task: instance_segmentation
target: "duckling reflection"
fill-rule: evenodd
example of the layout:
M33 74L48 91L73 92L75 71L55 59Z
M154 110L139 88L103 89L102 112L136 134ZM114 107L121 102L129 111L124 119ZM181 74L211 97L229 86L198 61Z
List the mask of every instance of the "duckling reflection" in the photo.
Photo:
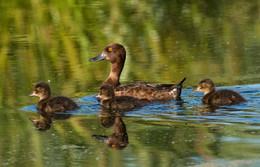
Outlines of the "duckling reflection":
M198 108L197 111L198 111L198 115L203 116L216 116L216 115L218 116L223 115L221 116L230 115L230 112L239 110L237 108L233 108L224 106L220 106L205 104L202 108Z
M198 108L198 115L203 116L208 116L213 115L216 111L217 109L221 109L221 107L220 106L212 105L204 104L206 105L201 108Z
M115 117L118 116L120 117L123 116L123 112L117 111L113 111L108 109L104 109L100 112L99 116L99 120L101 125L105 128L109 128L113 126L115 122Z
M41 116L40 117L39 119L33 118L29 118L29 120L33 122L36 129L38 129L38 130L43 132L49 130L51 128L52 124L52 119L58 120L62 120L69 119L71 116L71 114L61 113L49 113L43 112L39 112L37 113Z
M121 150L127 147L128 143L128 135L126 131L126 127L121 117L122 116L121 113L114 113L110 111L109 111L110 113L109 114L105 112L104 112L100 114L100 121L102 125L103 126L107 128L113 126L113 128L114 132L109 136L96 135L92 135L92 137L102 142L106 143L109 147ZM105 116L104 114L105 113Z

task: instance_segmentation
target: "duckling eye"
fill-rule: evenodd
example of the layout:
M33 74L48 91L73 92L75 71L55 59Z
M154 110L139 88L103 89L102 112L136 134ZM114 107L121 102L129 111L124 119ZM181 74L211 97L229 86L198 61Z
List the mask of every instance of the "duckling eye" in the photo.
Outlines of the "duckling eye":
M111 48L107 49L111 52L113 49L114 48Z

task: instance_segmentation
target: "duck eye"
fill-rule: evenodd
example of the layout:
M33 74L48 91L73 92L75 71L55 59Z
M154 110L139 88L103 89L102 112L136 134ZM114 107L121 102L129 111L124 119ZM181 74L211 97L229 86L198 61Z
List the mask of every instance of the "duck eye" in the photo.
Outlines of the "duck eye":
M109 50L110 52L114 49L110 47L108 50Z

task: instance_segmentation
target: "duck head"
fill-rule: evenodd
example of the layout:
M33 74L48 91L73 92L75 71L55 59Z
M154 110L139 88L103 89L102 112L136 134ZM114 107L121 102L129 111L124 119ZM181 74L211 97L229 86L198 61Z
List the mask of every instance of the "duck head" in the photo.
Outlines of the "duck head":
M215 87L214 82L210 79L204 79L200 81L197 87L193 92L204 92L204 95L208 94L215 91Z
M111 64L112 64L110 73L108 77L104 82L103 84L108 84L112 86L115 88L120 85L119 80L122 70L123 69L126 56L126 52L125 48L121 45L117 43L113 43L108 45L107 45L99 55L89 60L90 61L97 61L106 59L107 60L111 62Z
M95 57L90 59L89 61L98 61L103 60L105 59L109 61L113 64L116 63L124 64L125 60L126 54L125 48L121 45L117 43L112 43L108 45L107 45L99 55Z
M109 85L102 85L99 90L99 95L97 96L103 100L108 100L114 98L115 95L113 87Z
M40 100L49 98L51 95L51 90L48 84L44 82L40 82L36 84L34 88L34 91L28 96L36 96L40 97Z

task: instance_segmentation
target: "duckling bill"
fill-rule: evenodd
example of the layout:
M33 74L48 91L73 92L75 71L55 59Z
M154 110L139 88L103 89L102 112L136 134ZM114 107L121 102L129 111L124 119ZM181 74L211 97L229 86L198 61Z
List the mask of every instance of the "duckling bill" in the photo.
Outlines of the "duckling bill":
M135 107L141 107L149 103L149 100L143 99L139 99L129 96L115 96L114 90L112 86L108 85L103 85L99 90L99 97L101 98L100 105L105 108L111 109L115 109L122 110L131 109Z
M37 110L47 112L55 112L73 110L81 108L71 99L67 97L61 96L52 97L51 94L51 90L48 84L44 82L40 82L35 85L34 90L29 96L38 96L40 99L40 101L36 104Z
M234 91L226 89L219 90L215 90L215 86L214 82L210 79L204 79L200 81L196 90L193 91L196 92L204 92L204 97L203 95L202 101L204 104L223 105L230 105L242 103L246 101L240 94Z

